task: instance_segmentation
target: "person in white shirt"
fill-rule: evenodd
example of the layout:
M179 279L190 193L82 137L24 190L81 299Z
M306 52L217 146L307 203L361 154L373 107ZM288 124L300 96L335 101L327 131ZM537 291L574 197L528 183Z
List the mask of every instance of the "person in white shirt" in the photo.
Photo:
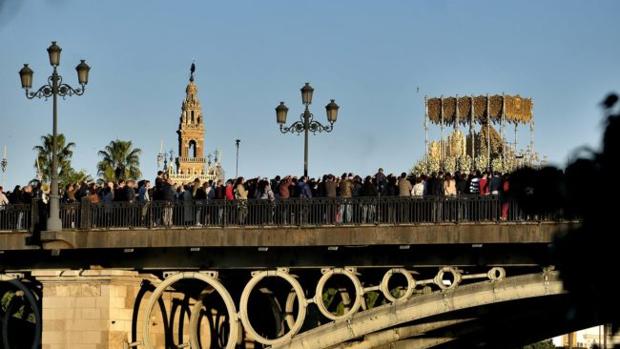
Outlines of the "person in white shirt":
M0 187L0 210L4 206L9 204L9 201L7 197L4 193L3 191L3 187L1 185Z
M424 194L424 183L421 176L416 178L416 182L414 185L412 189L411 194L414 197L422 197Z

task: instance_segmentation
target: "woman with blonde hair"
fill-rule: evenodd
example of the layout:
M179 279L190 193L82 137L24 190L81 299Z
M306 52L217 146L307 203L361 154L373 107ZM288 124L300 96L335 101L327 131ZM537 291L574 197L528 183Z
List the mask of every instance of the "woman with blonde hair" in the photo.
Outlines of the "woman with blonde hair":
M455 197L457 193L456 186L456 182L454 178L448 173L445 175L444 184L444 195L447 197Z
M247 206L248 192L245 187L244 178L240 177L236 180L234 188L235 200L237 201L238 213L238 221L240 225L244 224L247 214Z

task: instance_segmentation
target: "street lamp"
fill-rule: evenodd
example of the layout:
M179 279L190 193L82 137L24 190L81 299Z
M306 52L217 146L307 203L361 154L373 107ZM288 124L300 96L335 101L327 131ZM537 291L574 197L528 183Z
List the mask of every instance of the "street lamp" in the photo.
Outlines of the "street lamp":
M240 139L236 139L235 141L236 147L236 167L235 178L238 178L238 174L239 158L239 148L241 140Z
M315 120L309 109L309 105L311 104L314 90L307 82L301 89L302 102L305 106L305 110L300 116L300 120L295 122L289 126L285 126L288 111L288 107L282 102L275 108L276 114L276 120L279 125L281 133L294 133L299 134L304 133L304 176L308 176L308 132L315 134L318 132L332 132L333 126L337 119L339 107L332 98L331 102L325 106L326 109L327 119L330 125L326 126Z
M3 150L3 156L1 160L0 161L0 169L2 172L2 180L1 184L4 184L5 178L5 173L7 169L8 165L7 153L7 149L6 145L4 145Z
M62 230L62 223L60 219L60 212L57 167L58 169L57 144L57 96L65 97L76 95L81 96L85 91L85 87L88 82L88 77L90 68L83 59L75 68L78 76L78 81L81 87L76 89L67 84L63 83L62 78L57 71L60 61L60 54L62 50L54 40L48 49L47 48L50 64L53 68L52 74L48 79L48 83L39 88L35 93L31 91L33 79L33 71L26 63L19 73L22 87L25 91L27 99L53 97L53 122L52 145L52 157L51 178L50 201L49 216L47 222L47 230L54 232Z

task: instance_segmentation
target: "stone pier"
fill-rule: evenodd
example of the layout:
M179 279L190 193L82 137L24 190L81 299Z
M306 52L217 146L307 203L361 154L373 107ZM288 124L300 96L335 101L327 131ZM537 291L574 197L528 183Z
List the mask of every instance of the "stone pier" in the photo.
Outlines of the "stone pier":
M112 270L38 270L31 274L43 284L42 313L42 321L43 325L42 344L42 349L92 349L123 348L130 340L135 300L141 283L146 277L133 271Z

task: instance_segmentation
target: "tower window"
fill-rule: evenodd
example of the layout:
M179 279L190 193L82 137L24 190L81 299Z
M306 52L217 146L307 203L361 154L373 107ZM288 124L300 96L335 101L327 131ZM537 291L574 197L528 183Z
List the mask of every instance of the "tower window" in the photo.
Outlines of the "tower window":
M191 114L191 123L194 123L194 112L192 109Z
M195 158L197 154L197 150L196 141L192 140L189 143L188 155L193 158Z

